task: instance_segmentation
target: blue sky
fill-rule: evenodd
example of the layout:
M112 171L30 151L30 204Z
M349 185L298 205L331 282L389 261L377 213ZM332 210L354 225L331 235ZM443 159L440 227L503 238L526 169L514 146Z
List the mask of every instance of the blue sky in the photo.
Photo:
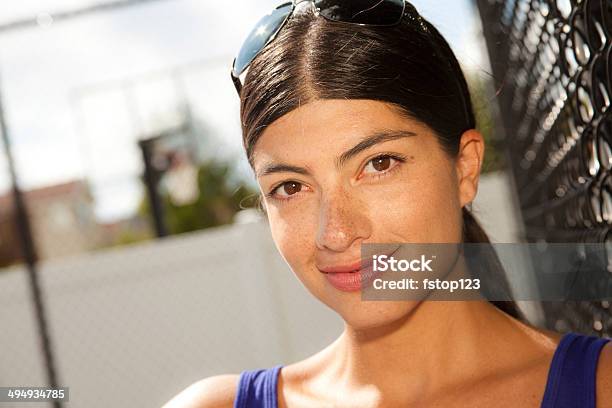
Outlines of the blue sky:
M142 170L139 152L136 147L136 134L149 132L173 119L172 112L182 95L187 98L197 116L205 122L215 143L211 148L211 154L235 157L241 172L249 174L248 166L242 158L237 98L229 77L229 65L241 42L258 19L276 5L278 1L260 0L211 1L207 0L162 0L148 4L83 18L76 21L47 25L25 31L0 35L0 78L10 132L21 182L25 188L33 188L83 177L90 181L96 201L96 213L101 220L108 221L129 215L135 209L142 191L138 178ZM486 68L483 60L477 16L470 0L415 0L412 4L446 36L466 70L480 72ZM21 0L0 3L0 24L21 17L39 15L44 22L46 13L85 6L103 1L77 0ZM8 190L8 174L4 157L0 153L0 193ZM132 84L130 94L140 120L136 121L126 101L126 79ZM183 67L180 75L171 75L168 68Z

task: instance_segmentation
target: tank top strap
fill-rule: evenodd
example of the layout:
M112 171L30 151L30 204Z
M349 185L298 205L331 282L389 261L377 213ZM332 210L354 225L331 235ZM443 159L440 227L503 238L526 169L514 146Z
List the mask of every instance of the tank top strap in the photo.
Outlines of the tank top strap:
M243 371L240 375L236 397L234 401L234 408L278 408L277 390L278 378L282 365L278 365L271 368L265 369Z
M603 347L611 339L572 333L567 333L562 338L555 352L549 369L547 382L541 408L595 408L596 370L599 355Z

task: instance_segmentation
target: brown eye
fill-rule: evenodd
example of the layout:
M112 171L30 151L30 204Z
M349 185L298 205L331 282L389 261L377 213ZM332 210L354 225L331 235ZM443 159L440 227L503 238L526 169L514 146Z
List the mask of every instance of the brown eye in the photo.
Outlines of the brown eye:
M383 157L380 157L376 158L372 161L373 163L373 167L378 171L383 171L388 169L391 163L391 158L387 156Z
M289 181L283 183L279 185L270 192L269 196L273 197L275 196L284 197L288 197L294 195L302 190L303 185L301 183L293 181Z
M393 164L392 161L396 159L388 155L381 155L369 161L367 165L364 169L365 173L369 173L384 172L390 169Z
M301 191L302 184L295 182L288 182L283 184L283 191L288 195L292 195Z

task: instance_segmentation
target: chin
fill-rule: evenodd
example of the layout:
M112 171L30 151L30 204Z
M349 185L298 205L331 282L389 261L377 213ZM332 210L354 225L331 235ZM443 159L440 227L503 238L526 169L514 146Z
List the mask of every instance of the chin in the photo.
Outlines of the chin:
M354 301L341 303L336 300L332 304L324 302L340 315L343 319L352 329L361 330L383 327L393 328L402 324L410 317L422 302L416 300L394 301L382 301L378 300L362 301L359 293Z

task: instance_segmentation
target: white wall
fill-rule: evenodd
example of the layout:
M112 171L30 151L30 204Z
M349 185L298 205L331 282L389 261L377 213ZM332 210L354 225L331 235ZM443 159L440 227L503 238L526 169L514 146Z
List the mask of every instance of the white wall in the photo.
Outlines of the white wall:
M319 350L334 340L342 331L342 321L330 310L307 293L278 254L265 223L232 226L171 238L163 241L110 250L43 265L40 275L46 298L47 313L61 384L70 387L70 406L94 408L159 406L192 382L214 374L237 373L244 369L269 367L279 363L286 364L303 358ZM23 270L15 269L0 275L0 344L5 352L0 353L0 384L5 385L44 385L44 374Z
M510 176L505 172L493 172L481 176L477 196L473 204L473 213L493 243L512 243L523 242L520 217L518 211L518 202L512 184ZM521 270L515 271L519 276L515 275L510 281L513 289L523 294L532 293L537 284L531 269L531 265L525 257ZM539 302L533 301L517 301L518 306L530 322L541 326L544 322L544 314ZM517 266L519 260L515 259L510 264Z
M513 194L511 180L507 173L503 172L493 172L481 176L479 183L478 192L476 198L473 203L472 211L475 216L487 233L492 242L497 243L505 243L520 242L521 234L519 218Z

